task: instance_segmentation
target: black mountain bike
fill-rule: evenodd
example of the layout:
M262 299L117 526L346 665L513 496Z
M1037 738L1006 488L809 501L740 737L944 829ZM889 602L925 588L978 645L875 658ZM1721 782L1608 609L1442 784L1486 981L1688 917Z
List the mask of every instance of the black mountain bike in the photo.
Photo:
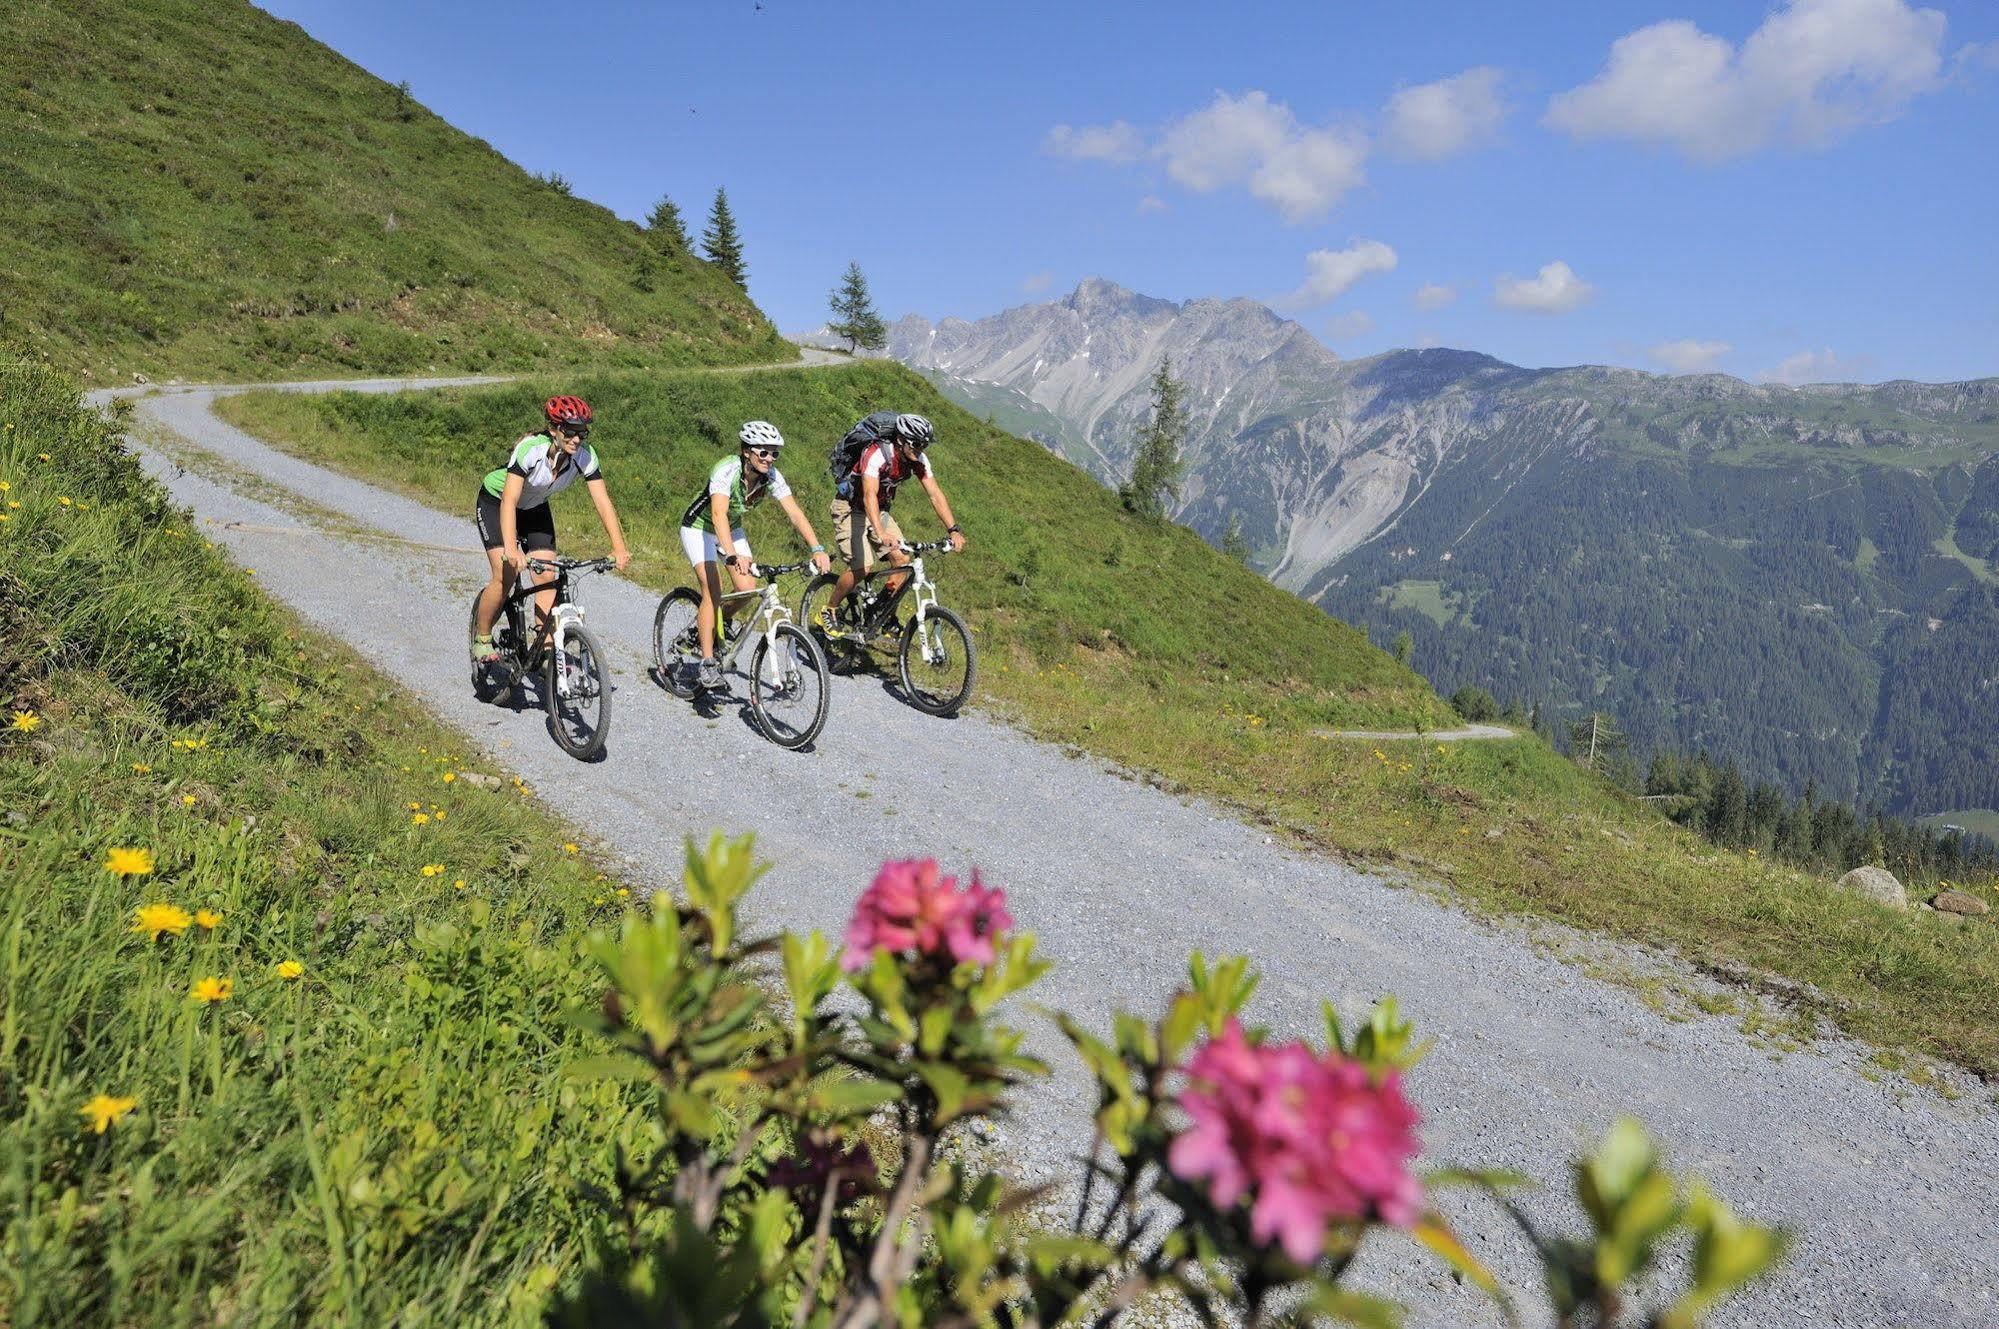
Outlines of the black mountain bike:
M937 602L936 587L926 574L923 554L952 552L949 540L901 546L915 558L901 570L884 563L862 577L836 612L837 632L828 634L816 619L839 576L833 572L814 577L800 597L799 619L823 645L829 658L844 671L858 665L869 647L897 645L898 679L906 699L919 710L938 716L954 715L970 695L976 678L976 655L970 632L961 616ZM882 592L882 580L900 571L909 574L895 592Z
M608 733L611 685L607 659L595 636L583 625L583 609L571 599L570 582L575 576L614 569L611 559L584 560L560 558L551 561L528 559L527 568L539 573L554 571L555 581L545 586L522 582L507 594L492 633L499 660L481 663L474 656L471 667L473 691L480 700L513 706L525 679L539 673L541 698L555 742L575 758L589 760L602 752ZM530 632L528 620L543 618L527 603L552 587L556 598L552 612ZM477 635L478 599L475 595L467 638Z
M729 668L745 650L749 650L749 708L763 734L781 747L797 750L813 740L823 729L829 706L828 663L815 639L792 622L776 588L776 578L811 567L809 561L783 565L752 564L751 574L764 584L753 590L724 593L724 604L754 598L756 603L738 616L730 634L715 641L718 664ZM683 586L668 593L656 608L653 647L657 678L678 695L691 700L700 690L697 680L700 653L698 641L699 593Z

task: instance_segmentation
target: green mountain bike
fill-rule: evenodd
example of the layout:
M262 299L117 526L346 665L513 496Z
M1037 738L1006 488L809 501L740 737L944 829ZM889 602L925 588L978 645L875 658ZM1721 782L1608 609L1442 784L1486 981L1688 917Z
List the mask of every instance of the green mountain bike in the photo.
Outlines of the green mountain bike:
M829 706L829 668L824 654L815 638L794 624L776 589L775 578L810 567L810 561L784 565L752 564L752 574L764 583L756 590L728 592L721 597L725 604L754 597L757 605L739 616L728 635L716 641L716 661L726 673L744 650L749 649L749 708L763 735L783 748L798 749L811 742L824 728ZM656 609L653 640L655 670L658 681L682 698L692 699L702 690L698 681L700 595L693 588L681 587L667 593Z
M927 574L923 555L952 553L949 540L901 546L915 557L901 570L884 563L862 577L836 612L836 632L828 633L817 621L839 576L833 572L814 577L800 597L799 618L843 670L858 665L869 648L896 646L899 685L909 704L926 713L942 717L955 714L969 697L976 679L976 654L969 628L957 613L939 604L935 585ZM909 574L893 593L881 590L884 579L898 572Z

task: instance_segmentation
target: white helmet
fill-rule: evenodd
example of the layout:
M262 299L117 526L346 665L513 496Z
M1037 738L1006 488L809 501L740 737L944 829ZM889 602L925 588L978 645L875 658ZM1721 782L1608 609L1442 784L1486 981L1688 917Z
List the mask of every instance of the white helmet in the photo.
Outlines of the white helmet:
M901 439L916 445L919 449L926 448L934 441L934 430L930 421L923 415L906 413L898 416L895 423L896 431Z
M739 432L739 439L742 447L765 447L775 449L783 449L784 441L778 429L767 421L753 420L744 424Z

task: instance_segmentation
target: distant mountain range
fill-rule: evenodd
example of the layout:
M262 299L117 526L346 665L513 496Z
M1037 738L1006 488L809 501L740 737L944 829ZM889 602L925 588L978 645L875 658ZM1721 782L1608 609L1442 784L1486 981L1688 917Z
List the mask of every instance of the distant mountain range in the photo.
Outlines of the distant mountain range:
M1247 299L1164 302L1094 278L1063 299L1020 307L974 322L906 317L893 324L887 354L927 374L956 401L1062 453L1110 484L1124 478L1134 429L1149 411L1148 375L1169 356L1192 411L1188 480L1176 516L1214 541L1237 514L1266 575L1345 619L1416 639L1416 662L1447 692L1466 682L1575 711L1612 711L1642 747L1706 748L1795 789L1813 781L1828 792L1914 813L1999 806L1999 378L1952 384L1759 386L1721 375L1666 377L1611 367L1523 369L1468 350L1405 350L1345 362L1296 324Z

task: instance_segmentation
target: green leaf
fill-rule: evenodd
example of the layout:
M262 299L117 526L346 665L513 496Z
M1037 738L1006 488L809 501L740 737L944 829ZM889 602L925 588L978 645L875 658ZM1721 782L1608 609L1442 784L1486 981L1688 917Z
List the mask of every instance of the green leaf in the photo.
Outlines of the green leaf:
M912 1066L937 1101L936 1125L947 1124L961 1114L973 1089L967 1077L955 1067L936 1061L916 1061Z
M1415 1239L1482 1290L1501 1308L1509 1323L1518 1323L1515 1311L1496 1277L1467 1251L1455 1234L1440 1216L1427 1212L1411 1231Z
M869 1114L880 1107L902 1098L901 1086L879 1080L840 1077L827 1079L813 1085L808 1093L808 1104L812 1110L840 1118L847 1118Z

